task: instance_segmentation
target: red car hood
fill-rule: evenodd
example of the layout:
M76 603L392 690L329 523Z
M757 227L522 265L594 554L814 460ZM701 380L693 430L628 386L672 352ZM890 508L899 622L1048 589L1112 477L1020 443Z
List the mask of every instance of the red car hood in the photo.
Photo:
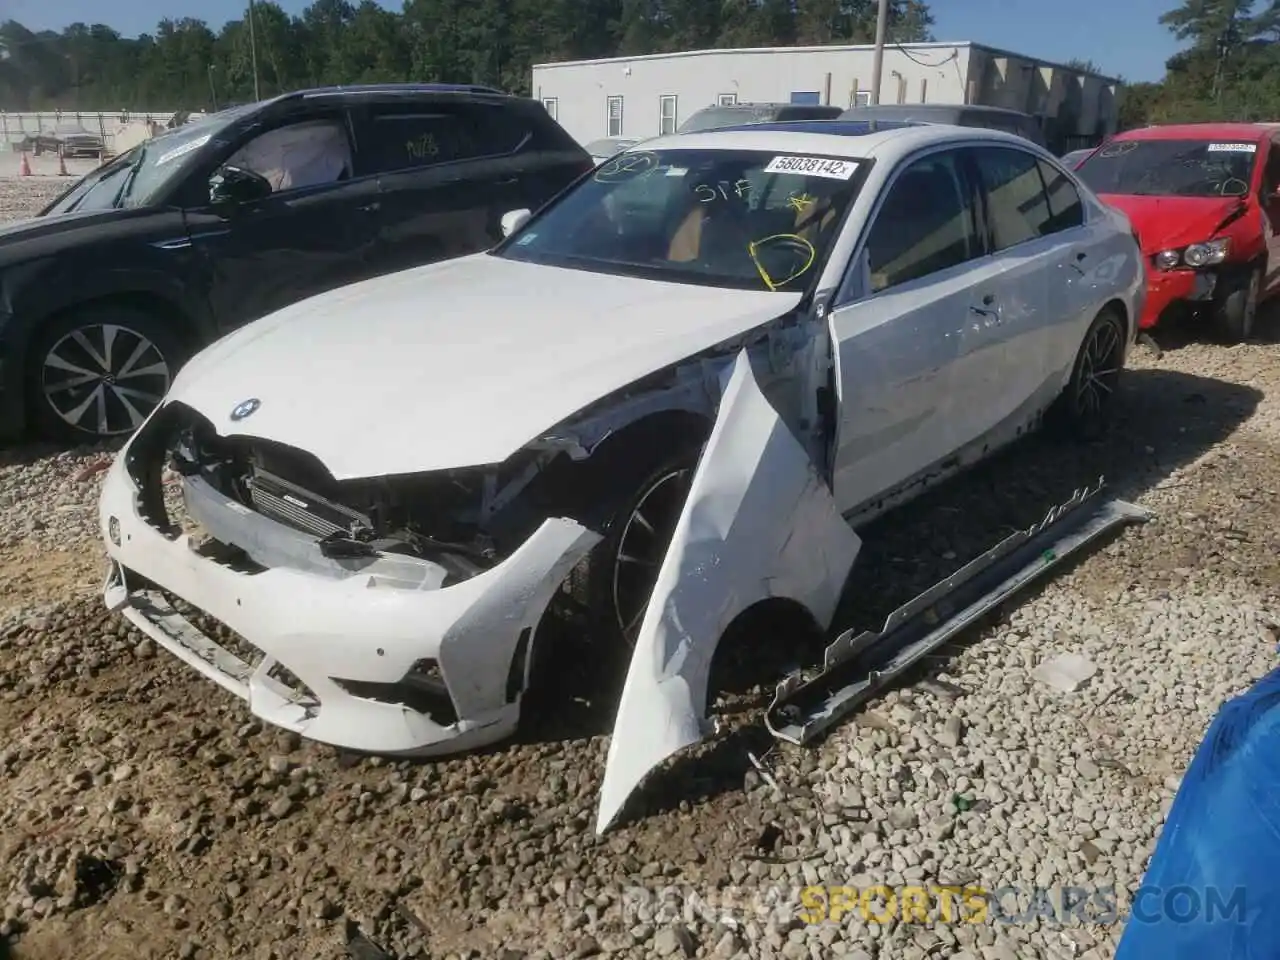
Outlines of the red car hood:
M1103 193L1098 199L1126 214L1139 236L1143 254L1150 254L1210 239L1228 216L1246 203L1243 198L1112 195Z

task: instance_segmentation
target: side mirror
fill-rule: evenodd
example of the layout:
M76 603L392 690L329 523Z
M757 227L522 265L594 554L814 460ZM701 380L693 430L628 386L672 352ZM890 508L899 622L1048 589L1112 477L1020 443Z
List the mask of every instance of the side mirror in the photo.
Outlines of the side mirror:
M520 228L531 217L531 211L526 208L521 208L513 211L509 211L503 215L500 222L502 235L504 239L510 236Z
M260 175L244 168L224 164L209 179L209 201L212 206L234 206L262 200L272 193L270 182Z

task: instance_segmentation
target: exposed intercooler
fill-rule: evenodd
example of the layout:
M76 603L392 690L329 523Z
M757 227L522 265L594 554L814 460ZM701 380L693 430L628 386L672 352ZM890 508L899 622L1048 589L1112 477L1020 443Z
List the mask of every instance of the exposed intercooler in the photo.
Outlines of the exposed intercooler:
M246 480L253 507L260 513L272 519L323 538L339 534L353 534L358 531L370 531L374 527L369 517L303 488L259 467L255 467Z

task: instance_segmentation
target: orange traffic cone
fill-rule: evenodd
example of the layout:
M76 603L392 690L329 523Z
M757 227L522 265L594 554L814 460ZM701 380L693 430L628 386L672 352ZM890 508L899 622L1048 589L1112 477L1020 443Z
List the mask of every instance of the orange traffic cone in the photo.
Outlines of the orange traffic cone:
M66 166L63 151L60 147L59 152L59 176L69 176L70 174Z
M27 154L24 150L22 153L22 158L19 172L19 176L31 176L32 173Z

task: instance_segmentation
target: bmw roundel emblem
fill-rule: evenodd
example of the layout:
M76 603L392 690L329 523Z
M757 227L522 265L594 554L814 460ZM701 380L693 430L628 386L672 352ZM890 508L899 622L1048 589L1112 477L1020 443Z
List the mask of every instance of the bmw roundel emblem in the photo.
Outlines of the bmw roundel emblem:
M250 398L241 402L234 407L230 415L231 421L240 421L245 419L258 410L261 405L261 401L256 398Z

